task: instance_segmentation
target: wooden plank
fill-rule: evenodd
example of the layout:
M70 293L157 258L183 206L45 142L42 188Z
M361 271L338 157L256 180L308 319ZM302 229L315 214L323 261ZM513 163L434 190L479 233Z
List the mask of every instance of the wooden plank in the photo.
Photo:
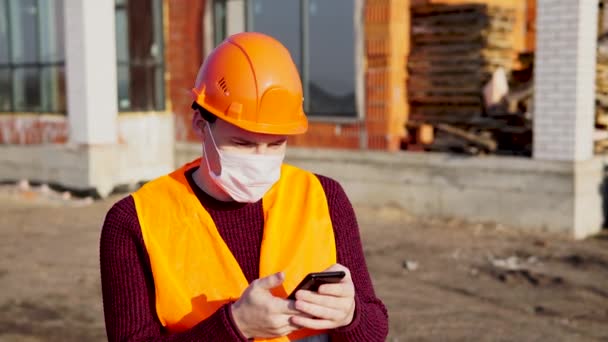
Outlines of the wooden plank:
M420 84L445 85L461 85L466 84L473 85L477 87L483 86L482 81L483 79L481 74L473 73L475 74L464 74L456 76L452 75L438 74L433 75L423 74L413 74L409 75L408 80L414 83Z
M482 70L478 69L472 70L467 70L462 68L458 69L451 68L442 70L441 68L436 69L430 68L425 68L409 69L409 77L431 78L446 77L460 78L467 79L471 79L476 78L480 82L486 82L490 76L491 77L492 73L495 69L487 67Z
M596 93L596 103L603 107L608 107L608 94L606 94Z
M418 93L409 93L408 97L411 103L432 104L441 104L445 105L460 104L477 104L482 105L481 96L469 95L445 95Z
M483 87L481 82L464 82L442 83L430 80L423 80L416 78L418 79L409 79L407 85L408 83L408 91L422 91L428 89L432 90L435 89L439 91L455 91L459 90L463 92L474 92L481 93Z
M512 66L513 62L512 56L484 56L472 53L467 55L463 54L457 55L449 55L435 56L426 58L421 56L414 56L408 59L408 67L414 68L418 66L449 65L476 65L480 66L491 65L503 65L506 67Z
M410 109L410 113L414 115L423 116L450 116L454 115L459 116L481 116L483 112L482 106L478 105L456 105L446 106L424 105L412 105Z
M512 42L511 36L507 34L501 33L482 31L475 31L473 32L448 32L444 34L440 33L432 33L420 32L412 35L411 37L414 49L418 44L423 45L435 45L445 43L461 44L462 43L483 43L484 45L489 47L494 46L509 46Z
M449 124L442 123L435 126L439 130L450 134L465 140L469 142L479 146L491 152L496 151L497 147L497 143L494 139L487 137L475 134Z
M515 21L515 16L510 17L481 15L477 13L459 13L455 14L451 13L449 14L442 14L430 16L413 16L411 20L412 27L421 26L433 26L456 25L468 24L471 25L489 25L494 24L499 25L504 24L513 25Z
M473 57L484 58L496 58L513 59L513 50L509 49L478 48L462 49L449 52L437 51L431 51L414 47L410 53L407 60L429 59L434 60L438 60L456 57L459 58L468 58Z
M430 124L434 125L442 123L456 124L463 125L470 125L473 120L475 116L455 115L421 115L414 113L410 113L408 121L416 121Z
M413 18L450 14L476 13L481 15L504 16L512 17L515 16L515 9L499 6L489 6L485 4L477 4L471 3L469 4L424 4L416 5L411 7L411 14Z
M411 28L411 35L428 34L433 34L442 35L458 33L463 34L470 34L478 32L489 34L491 33L500 34L508 34L513 30L513 25L508 23L490 22L486 23L482 22L470 23L463 22L456 25L441 25L437 24L433 25L413 25Z
M419 5L411 6L411 13L413 17L418 16L424 16L441 14L452 13L485 13L488 7L487 5L483 4L462 4L458 5L436 4L423 4Z
M408 84L408 96L414 97L431 96L481 96L482 92L482 87L468 86L460 86L456 85L450 86L438 86L426 85Z
M471 43L443 44L416 45L413 45L411 49L411 53L428 54L440 54L463 53L479 50L483 50L487 46L482 42L473 42Z
M427 73L431 74L444 73L460 74L473 73L490 74L496 69L496 65L488 65L484 63L451 64L439 64L425 63L409 64L408 62L408 70L410 74L420 74Z

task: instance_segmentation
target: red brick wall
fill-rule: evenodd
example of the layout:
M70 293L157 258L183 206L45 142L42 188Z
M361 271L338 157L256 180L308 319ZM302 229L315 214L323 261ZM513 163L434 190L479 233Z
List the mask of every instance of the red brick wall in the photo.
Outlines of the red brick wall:
M203 59L203 19L205 4L205 0L165 0L166 17L165 36L166 68L169 78L167 85L167 95L171 105L171 109L175 114L176 140L179 142L196 140L191 128L192 111L190 107L192 102L190 91L193 86L197 73Z
M47 115L33 114L29 115L19 114L2 114L0 117L0 144L16 144L23 145L44 144L48 143L52 144L65 143L68 139L68 126L66 117L59 115Z

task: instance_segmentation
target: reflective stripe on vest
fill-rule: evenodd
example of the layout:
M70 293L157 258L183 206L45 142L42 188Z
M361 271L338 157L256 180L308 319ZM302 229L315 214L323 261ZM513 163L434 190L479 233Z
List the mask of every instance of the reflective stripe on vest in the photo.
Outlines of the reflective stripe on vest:
M239 298L249 284L238 263L219 233L210 215L201 204L188 183L185 172L201 164L198 159L169 174L148 183L131 195L134 199L145 245L150 258L155 287L157 315L162 325L172 332L185 331L210 316L223 305ZM273 290L273 294L285 298L308 273L321 271L336 263L336 251L334 235L325 193L317 177L312 173L284 164L281 170L281 178L263 198L264 230L260 254L260 278L281 271L286 272L283 286ZM320 334L324 332L304 329L271 341L289 341Z

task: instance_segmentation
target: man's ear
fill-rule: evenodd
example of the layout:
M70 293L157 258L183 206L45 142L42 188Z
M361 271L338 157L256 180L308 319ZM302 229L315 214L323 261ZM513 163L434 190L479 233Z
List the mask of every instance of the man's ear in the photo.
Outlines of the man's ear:
M192 128L194 132L199 138L203 139L205 135L204 128L206 123L205 121L198 110L196 110L193 115L192 122Z

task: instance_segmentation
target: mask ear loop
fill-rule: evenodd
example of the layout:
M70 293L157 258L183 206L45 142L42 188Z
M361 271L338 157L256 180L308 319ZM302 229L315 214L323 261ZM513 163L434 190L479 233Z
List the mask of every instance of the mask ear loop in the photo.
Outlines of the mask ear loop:
M219 175L211 169L208 156L207 157L207 152L206 147L207 149L206 139L203 143L203 155L209 174L212 178L219 178L221 174L221 170ZM211 129L210 125L206 120L204 128L209 135L209 136L211 140L213 148L214 147L219 159L221 160L221 153L217 147L215 140L212 133L211 134ZM220 164L220 171L221 169L221 162Z

